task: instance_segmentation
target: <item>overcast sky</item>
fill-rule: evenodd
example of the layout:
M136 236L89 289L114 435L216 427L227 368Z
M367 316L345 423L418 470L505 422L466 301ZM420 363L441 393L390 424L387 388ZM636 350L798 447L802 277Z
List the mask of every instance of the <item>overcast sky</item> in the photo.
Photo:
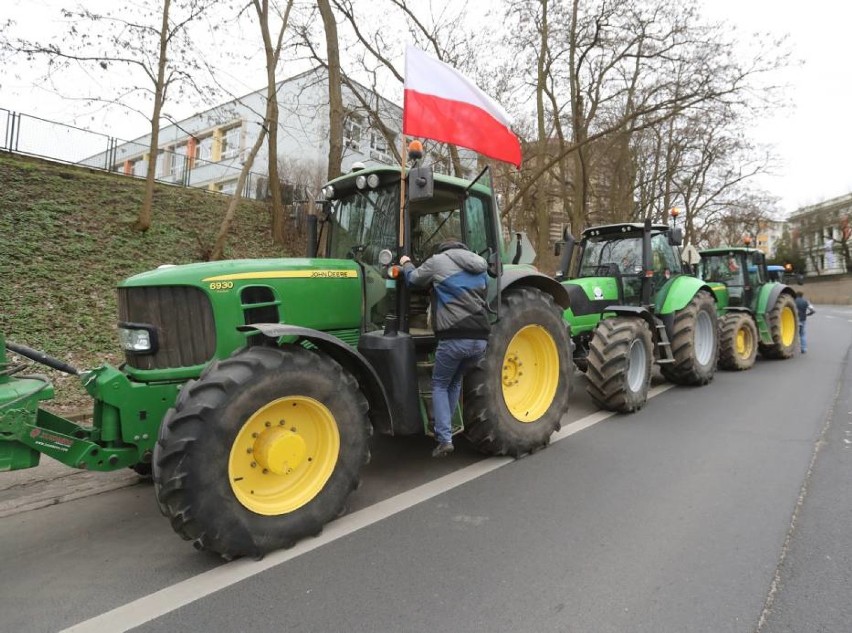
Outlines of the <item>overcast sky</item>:
M833 0L810 0L804 3L785 0L703 0L708 17L727 20L738 30L743 40L749 40L751 32L762 31L789 35L795 58L803 62L787 70L780 79L790 85L789 108L765 119L753 132L757 140L774 146L782 162L774 176L763 176L757 184L781 199L780 208L785 214L799 207L852 192L852 165L848 159L852 141L852 63L852 38L847 34L852 18L851 5ZM146 133L144 121L124 118L77 118L83 104L61 100L25 80L17 80L9 68L0 70L0 107L49 119L78 124L123 138L133 137ZM11 17L34 39L51 30L58 9L72 3L61 0L0 0L0 21ZM246 91L260 87L263 81L262 68L258 68L257 85L246 85ZM88 0L85 4L95 9L105 0ZM182 117L192 113L176 111L174 115Z

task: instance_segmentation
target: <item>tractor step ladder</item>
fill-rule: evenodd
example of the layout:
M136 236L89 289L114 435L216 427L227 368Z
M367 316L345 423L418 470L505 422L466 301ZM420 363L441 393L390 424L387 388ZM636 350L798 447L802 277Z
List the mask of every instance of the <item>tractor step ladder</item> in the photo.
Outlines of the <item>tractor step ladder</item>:
M655 326L657 333L659 354L659 358L656 359L657 364L671 364L675 362L672 351L666 328L664 323L658 321Z
M434 425L433 396L431 388L431 376L434 369L434 362L430 361L421 361L417 362L418 376L418 381L421 417L424 424L424 433L430 437L434 437ZM452 434L455 435L464 430L463 421L460 407L453 412L451 423Z

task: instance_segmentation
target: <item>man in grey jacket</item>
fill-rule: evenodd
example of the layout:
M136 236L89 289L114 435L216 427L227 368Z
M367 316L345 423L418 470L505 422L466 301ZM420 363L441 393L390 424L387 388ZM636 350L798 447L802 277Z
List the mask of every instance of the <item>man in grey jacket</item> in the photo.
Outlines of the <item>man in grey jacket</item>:
M433 286L433 328L438 342L432 379L432 394L435 434L438 444L431 454L435 457L445 456L453 451L451 424L452 415L458 406L463 375L484 356L490 329L487 304L487 261L457 241L445 241L440 244L434 255L416 269L407 255L400 258L407 284L416 287Z

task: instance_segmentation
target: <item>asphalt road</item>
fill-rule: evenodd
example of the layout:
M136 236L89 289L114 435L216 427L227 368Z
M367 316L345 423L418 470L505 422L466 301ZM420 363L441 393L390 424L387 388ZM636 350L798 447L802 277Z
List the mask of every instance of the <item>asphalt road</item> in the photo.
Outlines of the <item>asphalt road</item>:
M353 495L350 514L329 525L322 535L260 561L242 560L226 564L178 539L157 511L151 487L138 485L0 519L0 631L120 631L362 631L699 632L848 632L852 624L852 308L824 306L809 322L809 353L784 362L761 361L748 373L722 373L706 388L671 388L651 399L645 409L631 416L597 415L579 385L561 438L546 450L521 460L483 459L463 447L446 460L430 460L428 440L378 438L363 487Z

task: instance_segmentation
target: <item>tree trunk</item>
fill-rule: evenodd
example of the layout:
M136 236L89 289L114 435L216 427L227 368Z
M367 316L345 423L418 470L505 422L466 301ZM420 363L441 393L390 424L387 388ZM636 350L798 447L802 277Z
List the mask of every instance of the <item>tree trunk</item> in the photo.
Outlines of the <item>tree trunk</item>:
M169 31L169 18L170 0L164 0L160 38L157 78L155 85L154 102L154 107L151 119L151 132L145 188L142 206L133 227L135 231L145 232L150 228L152 217L153 198L159 147L159 121L165 93L165 69L167 61L167 50Z
M281 39L279 35L277 47L273 45L270 31L269 0L253 1L257 13L264 46L267 76L267 104L265 124L265 129L268 136L268 177L271 200L271 212L272 216L271 227L272 240L276 244L284 244L284 222L280 180L278 170L278 155L277 148L279 111L277 99L276 68L279 56ZM287 25L285 20L281 33Z
M244 164L239 176L236 190L229 203L226 212L219 229L210 256L210 261L217 261L223 259L224 255L224 250L230 228L243 192L248 175L254 160L265 139L267 132L267 128L263 126ZM267 106L267 114L270 107L269 103Z
M329 103L329 148L327 172L328 181L341 175L341 166L343 151L343 127L344 111L341 86L342 85L339 52L339 43L335 18L328 0L317 0L318 7L322 18L326 37Z

